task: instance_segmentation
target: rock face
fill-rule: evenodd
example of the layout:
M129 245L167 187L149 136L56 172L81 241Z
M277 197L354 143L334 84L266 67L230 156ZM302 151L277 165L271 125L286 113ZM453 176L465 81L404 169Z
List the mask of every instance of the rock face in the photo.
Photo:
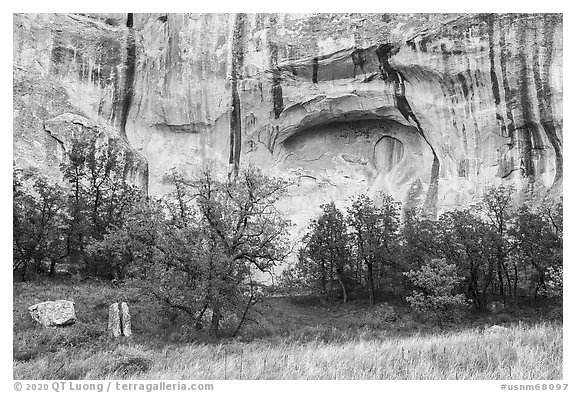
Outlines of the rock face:
M100 144L116 143L120 146L124 160L124 172L127 179L146 189L148 182L148 168L145 158L130 145L123 133L123 126L129 106L129 94L125 86L130 62L125 43L131 39L126 29L110 25L95 19L77 15L23 14L14 16L14 140L14 162L19 167L37 167L43 173L55 179L60 179L59 164L66 159L66 153L74 138L88 139Z
M160 194L170 190L164 174L174 166L191 173L209 159L233 170L250 162L272 175L289 177L297 183L282 207L302 229L323 203L333 200L342 205L354 194L367 193L375 198L383 192L434 217L440 211L477 201L488 186L513 183L521 195L528 188L540 187L560 194L563 176L562 49L562 16L554 14L453 15L299 14L148 14L124 15L14 15L15 132L14 145L16 163L50 167L51 158L67 143L60 143L60 136L79 123L94 131L126 141L128 175L149 186L150 194Z
M63 326L73 324L76 320L74 305L73 301L61 300L55 301L47 301L33 305L28 308L30 314L33 319L45 327L50 327Z

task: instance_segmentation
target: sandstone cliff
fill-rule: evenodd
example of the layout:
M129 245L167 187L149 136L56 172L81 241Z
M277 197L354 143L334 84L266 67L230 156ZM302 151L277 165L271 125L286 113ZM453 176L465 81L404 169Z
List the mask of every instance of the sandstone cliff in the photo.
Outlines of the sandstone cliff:
M224 164L231 171L252 162L268 173L292 178L297 182L284 206L300 228L317 211L320 204L331 200L344 201L353 194L385 192L410 206L421 206L427 214L476 201L487 187L501 183L514 185L521 191L533 185L562 191L562 16L549 14L496 15L228 14L145 14L128 15L101 14L95 15L14 15L14 148L16 165L52 168L62 156L66 137L77 126L126 142L128 175L155 194L168 190L164 175L172 166L190 172L209 159Z

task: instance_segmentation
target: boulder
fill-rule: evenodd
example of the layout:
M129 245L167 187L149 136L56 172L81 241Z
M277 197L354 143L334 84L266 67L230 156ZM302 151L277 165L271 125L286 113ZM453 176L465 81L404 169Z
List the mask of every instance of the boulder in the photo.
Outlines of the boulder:
M129 337L132 335L131 330L131 322L128 305L123 301L120 305L118 303L114 303L110 305L109 310L108 329L111 335L115 338L122 336Z
M121 329L120 316L119 310L118 303L114 303L109 307L108 330L113 337L119 337L121 333Z
M45 327L65 326L66 325L73 324L76 320L74 302L66 300L58 300L56 301L47 301L30 306L28 310L32 318L33 319Z
M122 334L126 337L130 337L132 335L131 330L131 321L128 307L126 303L122 302L120 306L121 329Z

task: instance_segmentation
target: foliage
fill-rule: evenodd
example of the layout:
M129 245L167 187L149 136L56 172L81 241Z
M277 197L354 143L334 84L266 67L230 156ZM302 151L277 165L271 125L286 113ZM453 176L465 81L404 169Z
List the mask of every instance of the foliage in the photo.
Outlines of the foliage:
M431 319L436 321L440 325L448 321L452 321L459 311L466 308L467 303L463 294L454 294L456 288L462 278L457 275L456 265L447 263L445 259L433 259L416 271L412 270L404 273L418 289L413 291L406 299L414 310L426 319Z
M465 293L471 299L477 311L486 310L494 282L494 278L497 264L497 248L501 240L494 229L469 209L467 210L459 210L445 213L440 217L438 227L438 245L440 252L437 257L443 258L457 266L459 273L464 277Z
M182 311L195 319L197 328L203 329L202 321L210 314L210 333L217 335L222 319L227 315L234 314L239 317L238 331L249 309L261 296L261 286L255 278L255 272L270 273L273 266L283 260L289 249L285 240L289 223L276 209L274 203L285 193L287 182L266 177L257 169L250 167L240 172L236 179L221 179L208 167L202 170L195 179L189 180L176 172L170 174L175 190L160 201L142 203L127 214L122 225L109 232L94 248L101 254L109 256L129 271L137 284L166 305Z
M351 258L350 237L347 231L346 223L343 213L332 203L321 205L323 213L318 219L313 220L303 241L304 246L300 250L295 274L306 287L317 289L331 298L338 286L340 288L343 302L347 302L347 288L349 279L345 276L349 273Z
M517 282L522 274L525 281L530 283L531 290L536 297L540 289L546 290L549 283L557 287L562 275L562 237L561 224L554 226L553 223L561 220L550 221L552 216L546 216L537 211L532 211L525 205L520 208L510 231L514 248L513 252L515 280L514 293L517 293Z
M65 256L66 246L64 232L66 225L67 217L65 209L65 201L62 190L58 186L49 184L44 177L31 178L23 175L22 171L16 169L13 173L13 270L19 272L23 280L29 279L31 274L38 274L44 272L44 260L50 260L50 273L54 274L55 264Z
M355 251L357 260L363 262L365 266L366 280L369 292L369 300L372 305L375 301L375 292L380 282L396 263L399 225L399 204L388 196L383 196L382 207L376 207L373 201L365 195L359 195L352 203L347 212L347 219L350 229L352 246Z
M74 139L66 161L62 163L60 167L65 181L69 184L68 205L70 220L67 233L70 256L73 262L78 263L83 262L88 274L119 278L119 273L108 259L89 253L87 248L90 243L100 241L110 228L121 225L125 212L141 198L141 192L126 181L123 166L124 155L118 141L112 139L104 144L99 143L95 135L88 138L85 134L83 139L78 138Z

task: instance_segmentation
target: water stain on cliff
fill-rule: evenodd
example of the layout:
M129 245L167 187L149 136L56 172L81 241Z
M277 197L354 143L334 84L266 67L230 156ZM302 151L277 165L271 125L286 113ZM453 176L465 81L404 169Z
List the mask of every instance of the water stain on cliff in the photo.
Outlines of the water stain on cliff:
M244 59L244 32L246 15L238 13L235 18L233 30L232 45L231 80L231 103L230 126L230 145L229 164L232 166L233 174L237 175L239 170L240 164L242 128L241 119L241 106L238 90L238 82Z
M133 91L135 75L136 53L136 45L133 28L133 13L128 13L126 26L128 30L126 38L126 53L124 81L120 119L120 131L123 138L127 140L126 131L126 125L133 98Z
M393 67L389 62L390 58L399 52L400 48L398 45L387 43L378 46L375 51L379 61L379 67L382 79L393 84L394 88L394 95L397 108L407 121L413 120L416 125L418 131L431 149L433 156L431 171L430 183L423 209L424 212L435 218L437 214L438 184L440 165L436 152L432 145L426 137L423 129L419 120L413 111L405 95L405 83L406 79L404 75Z
M551 78L550 73L553 56L554 34L560 23L558 15L549 14L544 17L543 35L541 39L544 40L544 45L536 45L533 52L534 76L538 104L540 115L539 121L555 153L556 170L554 180L555 184L563 178L563 161L562 142L558 136L556 126L554 120L554 113L551 102L552 98ZM542 57L544 60L542 65L540 61Z
M272 83L271 92L273 104L273 110L275 119L278 119L284 109L283 100L283 94L281 81L281 70L278 66L278 46L275 40L275 31L277 22L275 14L270 17L269 24L268 44L270 56L270 67L272 75Z

